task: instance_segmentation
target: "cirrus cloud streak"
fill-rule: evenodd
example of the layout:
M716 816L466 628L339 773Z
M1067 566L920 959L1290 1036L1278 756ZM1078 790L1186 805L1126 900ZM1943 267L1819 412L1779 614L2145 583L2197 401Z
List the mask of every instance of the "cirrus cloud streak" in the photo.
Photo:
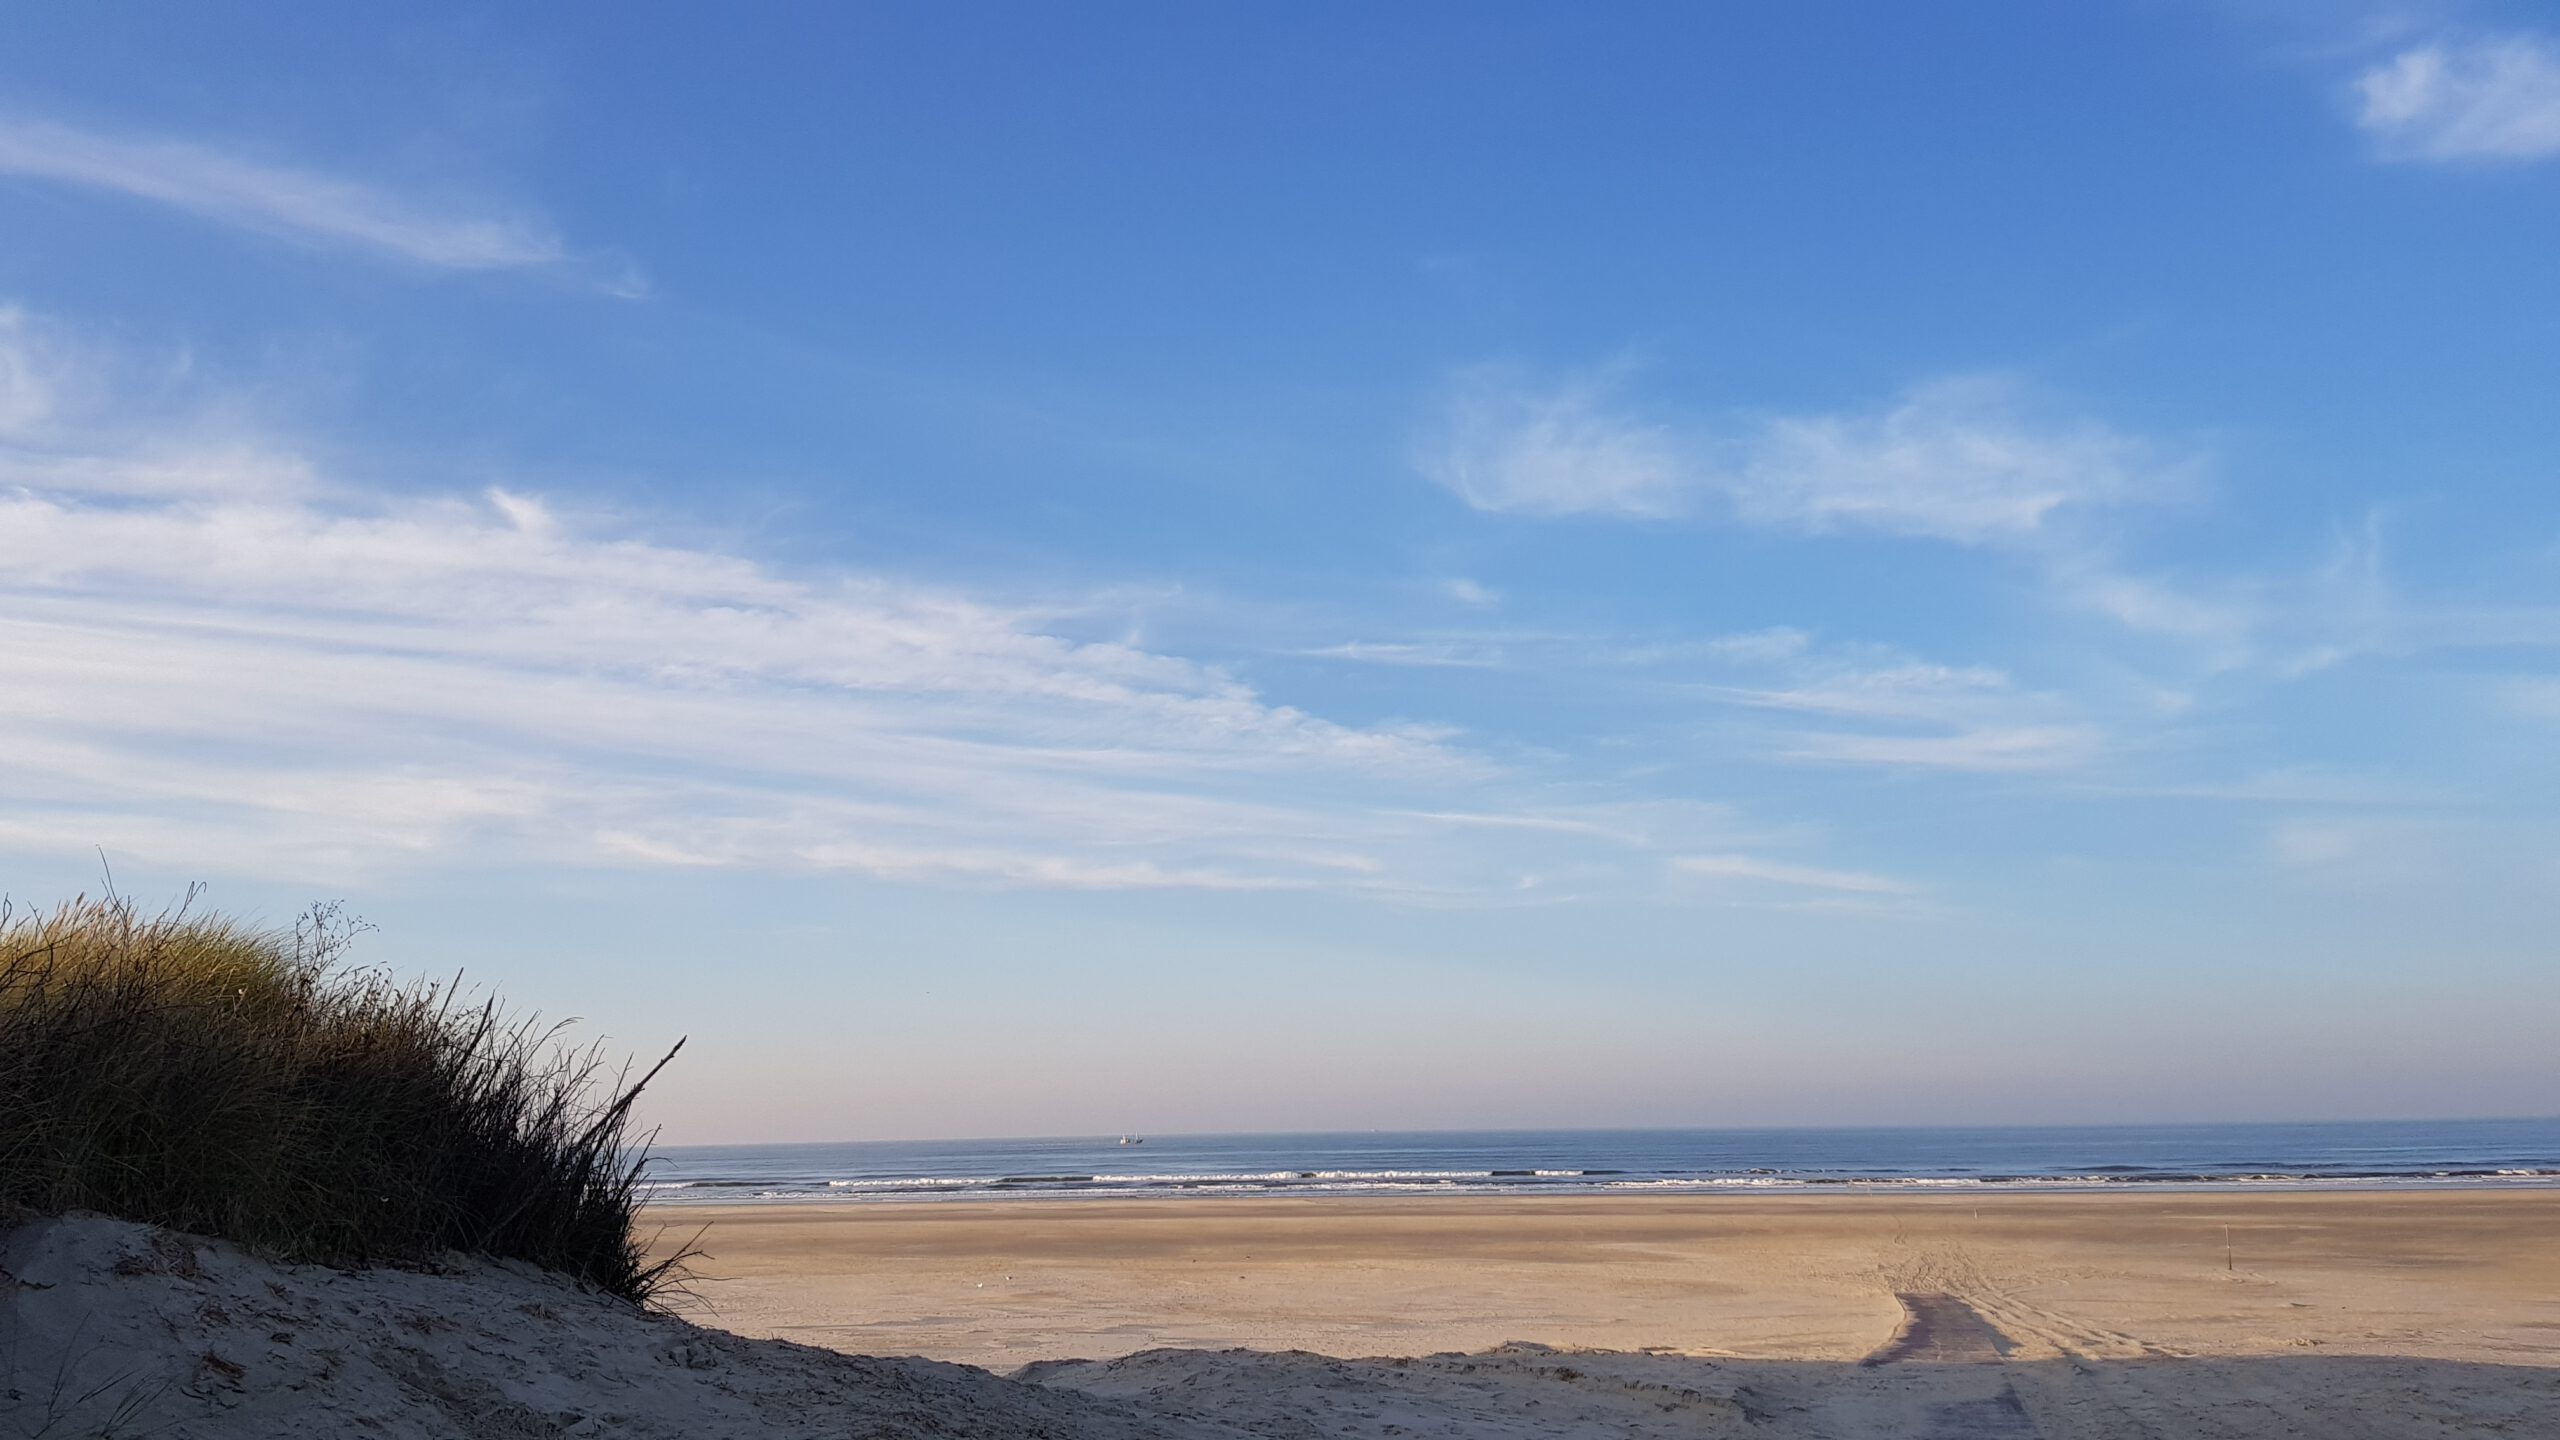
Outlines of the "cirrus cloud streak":
M124 417L38 328L15 318L0 328L0 377L20 403L0 428L0 850L65 855L91 848L176 866L307 879L460 862L852 873L902 883L1337 893L1424 904L1530 903L1658 886L1670 854L1751 844L1759 837L1723 806L1625 794L1492 763L1445 726L1339 722L1273 698L1224 669L1122 638L1128 618L1078 595L1004 598L841 566L794 572L719 546L664 541L511 491L393 495L365 491L270 439L229 435L212 463L185 430Z
M190 140L116 136L42 120L0 116L0 174L71 186L154 203L217 224L299 244L346 250L432 269L460 271L551 271L573 274L587 268L551 226L530 216L426 202L371 183L245 156ZM646 291L636 277L626 274L588 276L607 292L632 298Z

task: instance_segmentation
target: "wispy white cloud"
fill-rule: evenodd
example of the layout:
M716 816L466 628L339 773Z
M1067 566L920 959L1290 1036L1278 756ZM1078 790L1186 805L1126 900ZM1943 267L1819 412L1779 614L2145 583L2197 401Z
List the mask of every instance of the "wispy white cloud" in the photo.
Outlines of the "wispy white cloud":
M289 847L319 838L324 861L364 849L440 851L494 830L559 859L591 848L712 861L1095 884L1311 884L1316 877L1256 858L1279 842L1339 851L1394 839L1345 796L1390 774L1424 795L1483 770L1427 730L1344 727L1266 700L1217 672L1170 656L1045 634L1036 615L922 588L853 577L795 580L734 556L579 529L456 500L352 510L296 500L103 502L24 494L0 500L0 568L9 575L0 647L10 658L1 767L19 811L96 807L94 824L55 832L114 840L125 816L232 821Z
M2392 570L2387 515L2378 510L2337 528L2326 542L2297 559L2218 573L2137 574L2095 550L2059 550L2044 557L2054 596L2069 606L2103 616L2134 632L2171 640L2185 647L2197 677L2239 673L2286 681L2357 662L2443 652L2560 649L2560 606L2516 600L2486 602L2413 592Z
M1850 532L1945 540L2009 555L2056 616L2093 615L2182 653L2183 678L2154 688L2161 695L2205 677L2242 672L2289 679L2365 658L2434 650L2560 644L2560 611L2537 605L2467 606L2414 600L2397 592L2384 561L2385 516L2372 511L2290 563L2209 569L2146 566L2122 525L2100 523L2108 512L2199 495L2208 458L2052 407L2015 380L1980 376L1928 383L1871 412L1755 419L1717 427L1645 413L1623 398L1617 374L1544 387L1507 368L1466 371L1434 440L1415 457L1424 472L1479 509L1539 516L1590 515L1629 520L1725 521L1810 536ZM1982 727L2009 735L2006 746L1814 745L1802 757L1944 756L1976 765L2058 765L2089 753L2090 733L2064 716ZM1754 634L1619 649L1630 660L1747 659L1744 649L1801 646L1801 634L1782 626Z
M2240 806L2318 807L2336 810L2401 811L2444 808L2453 803L2454 794L2441 784L2415 782L2403 775L2363 773L2324 765L2290 764L2219 778L2201 778L2185 781L2153 781L2135 785L2093 785L2087 793L2210 801Z
M1797 627L1780 626L1648 643L1571 631L1501 630L1283 652L1420 667L1495 661L1517 683L1575 695L1596 711L1645 716L1682 738L1612 735L1602 743L1638 769L1705 740L1720 761L1978 773L2069 772L2077 785L2133 744L2120 730L2154 730L2186 709L2187 698L2074 656L2075 684L2028 683L2001 666L1936 662L1886 644L1829 641ZM1643 746L1671 747L1645 759ZM1665 720L1664 704L1680 707ZM2105 683L2091 687L2093 669Z
M1780 626L1716 637L1704 643L1705 652L1718 658L1740 661L1770 661L1790 659L1804 653L1812 643L1809 633L1794 627Z
M186 369L183 356L148 365L99 348L17 307L0 304L0 489L16 487L92 496L229 496L305 494L318 480L309 463L225 415L164 413L145 398L164 387L167 373Z
M194 453L185 426L113 425L112 404L89 403L75 416L54 405L0 442L0 849L85 853L88 846L176 866L304 879L453 862L831 870L920 883L1340 892L1417 903L1510 904L1658 886L1662 855L1753 845L1758 833L1718 806L1669 800L1639 804L1557 774L1513 772L1424 724L1344 724L1276 700L1215 666L1127 642L1071 638L1096 626L1081 595L1022 602L842 569L791 573L718 546L664 542L513 490L403 497L368 494L270 441L255 448L309 483L286 486ZM52 349L0 340L0 374L53 394ZM202 479L181 485L125 484L145 452Z
M2408 49L2364 71L2354 83L2361 101L2358 121L2385 158L2430 161L2532 161L2560 155L2560 44L2541 35L2521 34L2438 41Z
M2511 827L2475 816L2329 813L2279 818L2267 829L2266 857L2278 871L2306 881L2368 889L2391 889L2422 881L2452 868L2476 878L2515 867L2513 848L2519 839L2542 841L2524 848L2547 852L2548 837L2513 834Z
M2172 637L2209 647L2230 664L2250 654L2252 638L2274 618L2259 587L2221 582L2207 586L2171 577L2130 573L2108 557L2081 551L2056 558L2048 570L2058 596L2075 607L2102 616L2132 631Z
M2022 687L2000 668L1929 663L1872 647L1815 648L1808 641L1790 648L1718 656L1769 677L1763 684L1728 680L1692 686L1693 692L1713 702L1806 719L1778 727L1764 739L1772 757L1786 762L1977 773L2075 770L2102 758L2108 747L2106 732L2061 695Z
M1686 662L1707 661L1763 664L1794 659L1812 649L1814 636L1795 626L1772 626L1750 631L1693 638L1595 646L1588 637L1572 637L1576 653L1600 663L1621 666L1647 667Z
M2158 459L2133 438L2090 420L2039 416L2018 385L1997 379L1969 378L1923 385L1877 415L1783 419L1771 423L1734 488L1736 506L1745 519L1818 531L1853 529L1981 543L2013 539L2038 532L2063 510L2164 499L2183 488L2185 466Z
M2560 722L2560 677L2546 675L2506 679L2494 686L2494 694L2505 710L2522 718L2545 722Z
M45 363L25 313L14 307L0 307L0 437L14 437L32 433L51 419L56 407L55 386L51 372L54 367Z
M2548 896L2560 870L2560 837L2546 809L2458 807L2359 813L2351 810L2275 816L2264 831L2262 855L2272 880L2310 887L2346 903L2404 901L2415 893L2433 897L2435 913L2496 913L2524 900L2535 917L2525 934L2547 934Z
M1985 701L2004 702L2016 693L2007 674L1989 667L1957 667L1899 660L1863 665L1826 659L1802 669L1797 683L1774 688L1720 687L1709 691L1718 698L1759 707L1862 719L1944 721L1979 714Z
M2366 859L2391 832L2370 819L2321 817L2310 819L2289 819L2275 826L2268 835L2269 855L2284 865L2309 868L2330 867Z
M1780 753L1786 758L1808 762L1980 773L2061 770L2083 765L2102 753L2102 733L2090 725L2064 725L1976 729L1941 735L1806 733L1794 736Z
M1883 875L1784 863L1742 854L1708 854L1676 857L1671 863L1676 873L1709 879L1747 881L1787 887L1869 896L1906 896L1918 893L1918 886Z
M644 289L634 275L606 271L572 254L554 228L531 216L432 203L363 181L250 158L190 140L114 136L37 119L0 117L0 175L72 185L160 204L215 223L297 243L352 250L436 270L574 272L614 294L636 295Z
M2051 412L2014 381L1984 375L1923 384L1873 412L1763 418L1718 429L1646 416L1620 400L1607 377L1542 387L1509 370L1485 367L1462 375L1434 437L1416 456L1422 472L1480 510L1540 516L1590 515L1659 520L1715 512L1743 523L1814 533L1858 531L1977 544L2014 543L2040 533L2064 512L2166 498L2187 488L2193 466L2091 419Z
M1343 660L1371 664L1431 668L1496 668L1504 663L1500 649L1487 645L1459 642L1422 640L1418 641L1355 641L1298 651L1303 657Z
M1585 380L1543 389L1504 369L1489 367L1464 374L1453 388L1441 429L1415 456L1424 473L1479 510L1546 516L1590 514L1638 518L1665 518L1688 513L1696 503L1701 480L1687 440L1665 424L1639 419L1615 405L1606 380Z

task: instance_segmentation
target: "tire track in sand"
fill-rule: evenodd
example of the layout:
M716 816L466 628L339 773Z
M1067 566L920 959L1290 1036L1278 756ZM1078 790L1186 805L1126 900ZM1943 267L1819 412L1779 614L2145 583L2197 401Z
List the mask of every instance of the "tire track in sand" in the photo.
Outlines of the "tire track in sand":
M2005 1359L2011 1347L2007 1337L1969 1303L1950 1294L1897 1292L1895 1297L1905 1310L1905 1321L1889 1343L1860 1362L1867 1367L1909 1361L1930 1361L1952 1363L1996 1363Z
M1938 1367L2001 1366L2012 1346L2007 1336L1963 1299L1946 1293L1896 1291L1896 1300L1904 1307L1905 1321L1890 1342L1861 1362L1864 1367L1925 1366L1927 1371L1914 1371L1909 1417L1895 1428L1896 1440L2040 1440L2040 1433L2007 1378L1968 1369L1942 1370Z

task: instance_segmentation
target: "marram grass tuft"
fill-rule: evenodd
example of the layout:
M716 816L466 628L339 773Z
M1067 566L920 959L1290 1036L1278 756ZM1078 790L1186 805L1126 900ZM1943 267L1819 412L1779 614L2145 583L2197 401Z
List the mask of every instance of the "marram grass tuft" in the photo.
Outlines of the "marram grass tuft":
M562 1049L557 1027L506 1017L493 1000L467 1001L455 985L409 984L340 963L355 927L321 906L288 931L259 930L180 909L144 918L124 899L74 902L42 915L0 912L0 1220L81 1209L228 1239L286 1258L342 1265L424 1262L451 1250L531 1262L644 1305L669 1287L682 1257L652 1263L633 1227L646 1141L631 1135L631 1106L642 1085L606 1068L597 1052Z

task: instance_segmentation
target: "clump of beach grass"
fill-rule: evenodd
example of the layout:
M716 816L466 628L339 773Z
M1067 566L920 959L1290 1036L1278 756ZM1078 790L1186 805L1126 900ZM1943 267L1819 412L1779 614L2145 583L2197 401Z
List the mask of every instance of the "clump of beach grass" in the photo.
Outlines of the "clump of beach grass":
M669 1289L683 1257L652 1261L634 1227L647 1140L633 1133L632 1104L656 1068L632 1085L595 1050L564 1047L560 1027L516 1017L452 984L412 983L343 962L359 926L323 905L287 929L261 929L180 907L150 916L112 897L31 913L0 908L0 1220L83 1210L231 1240L283 1258L340 1265L427 1262L450 1250L531 1262L643 1305Z

